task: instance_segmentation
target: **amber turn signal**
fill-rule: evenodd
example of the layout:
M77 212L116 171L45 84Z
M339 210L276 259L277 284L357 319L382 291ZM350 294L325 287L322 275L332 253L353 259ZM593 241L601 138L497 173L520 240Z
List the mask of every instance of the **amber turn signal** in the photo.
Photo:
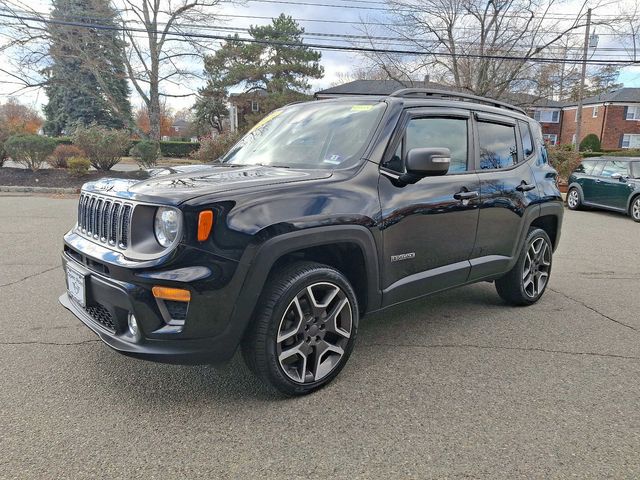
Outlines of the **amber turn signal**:
M175 288L155 286L151 289L155 298L172 301L189 302L191 298L190 291L188 290Z
M207 210L199 212L198 223L197 239L200 243L206 241L209 237L212 228L213 222L213 212L210 210Z

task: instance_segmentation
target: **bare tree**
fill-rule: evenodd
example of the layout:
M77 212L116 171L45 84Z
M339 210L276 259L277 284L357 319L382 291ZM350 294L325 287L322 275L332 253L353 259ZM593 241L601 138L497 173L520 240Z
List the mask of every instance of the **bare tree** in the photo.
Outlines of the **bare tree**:
M422 54L407 56L377 52L367 54L369 61L383 69L408 72L415 77L416 72L428 73L432 79L442 81L455 87L479 95L497 98L505 97L514 90L526 91L531 89L531 80L535 74L533 66L537 57L557 58L560 63L566 52L561 45L571 34L585 25L585 1L573 17L563 15L559 18L552 13L554 7L560 5L559 0L492 0L484 1L462 0L388 0L389 9L393 12L394 21L384 28L398 36L405 50L415 50ZM366 23L362 28L370 39L374 34ZM369 44L381 47L380 42L369 40Z
M150 138L159 139L161 135L161 103L165 98L195 96L195 89L186 93L175 92L186 88L191 80L200 76L202 52L212 47L193 38L190 34L203 25L209 25L216 20L215 11L221 0L112 0L120 16L118 28L126 45L124 58L128 79L134 90L141 98L149 114ZM47 84L46 70L51 61L48 50L50 36L47 27L52 21L48 12L39 11L29 0L0 0L0 41L0 53L4 52L11 60L11 64L0 66L0 71L8 79L5 83L14 85L13 93L27 89L41 88ZM101 82L101 66L92 58L92 52L84 52L71 48L96 77ZM82 29L85 25L82 19L70 18L63 20ZM92 26L99 25L99 19L92 19Z

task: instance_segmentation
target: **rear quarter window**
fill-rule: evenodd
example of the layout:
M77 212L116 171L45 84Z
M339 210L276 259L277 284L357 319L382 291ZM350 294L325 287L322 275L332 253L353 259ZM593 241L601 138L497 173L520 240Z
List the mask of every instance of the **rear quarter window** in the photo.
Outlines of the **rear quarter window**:
M576 173L580 173L584 174L589 175L593 172L595 165L596 167L597 162L592 160L585 160L581 162L581 164L573 171Z
M631 165L631 176L634 178L640 178L640 162L632 162Z

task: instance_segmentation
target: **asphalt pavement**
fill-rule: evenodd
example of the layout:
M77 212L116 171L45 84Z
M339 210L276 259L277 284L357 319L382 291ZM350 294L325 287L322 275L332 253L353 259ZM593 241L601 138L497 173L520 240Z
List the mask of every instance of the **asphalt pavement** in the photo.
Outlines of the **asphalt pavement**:
M477 284L409 303L362 319L354 354L340 376L329 387L304 398L283 399L260 385L237 358L224 368L161 365L121 356L99 342L94 335L57 302L65 284L60 264L61 236L74 223L75 197L21 196L0 195L0 478L209 478L392 478L640 478L640 225L621 215L598 212L566 212L560 249L556 252L549 288L539 303L526 309L504 306L490 283Z

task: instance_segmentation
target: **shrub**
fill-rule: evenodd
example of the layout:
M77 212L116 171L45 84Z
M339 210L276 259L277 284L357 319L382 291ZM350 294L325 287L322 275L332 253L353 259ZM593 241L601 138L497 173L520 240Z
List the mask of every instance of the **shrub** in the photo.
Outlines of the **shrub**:
M54 150L56 146L55 140L51 138L38 135L15 135L8 138L4 145L4 149L13 160L30 169L33 171L37 171L47 159L47 158Z
M589 134L580 142L579 149L581 151L585 151L596 152L600 151L601 147L600 141L597 135L593 134Z
M73 157L80 157L84 156L84 152L80 148L76 146L63 144L58 144L51 155L48 159L49 165L54 168L67 168L67 164L69 159Z
M131 141L127 132L123 130L114 130L99 126L91 126L78 128L73 135L73 143L79 147L84 151L92 166L98 170L109 170L120 161L122 157L129 149L131 145Z
M580 155L573 147L564 145L559 147L549 147L548 152L550 164L555 168L558 173L558 176L561 183L567 183L569 175L581 163Z
M162 156L166 157L183 158L188 157L200 148L200 143L186 142L168 141L166 142L160 142L160 147Z
M155 166L160 156L160 142L149 140L143 140L136 143L131 150L131 155L136 158L136 161L141 168L149 168Z
M212 162L217 160L226 154L233 145L238 141L241 136L239 133L232 133L228 132L214 137L205 137L200 143L200 148L190 156L193 158L203 162Z
M70 174L74 176L81 176L86 175L91 165L90 161L86 158L79 156L75 156L68 159L68 169Z

